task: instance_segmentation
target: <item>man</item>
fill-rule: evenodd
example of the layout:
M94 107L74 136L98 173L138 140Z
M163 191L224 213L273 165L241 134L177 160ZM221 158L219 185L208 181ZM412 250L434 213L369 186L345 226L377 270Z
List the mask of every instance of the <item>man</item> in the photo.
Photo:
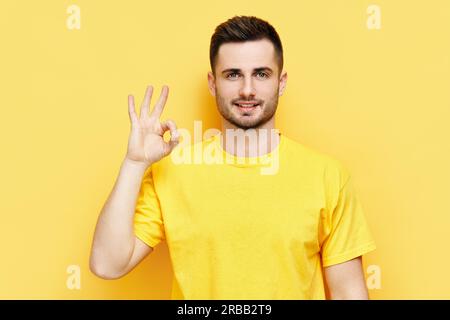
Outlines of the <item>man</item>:
M287 73L283 71L283 50L278 34L270 24L256 17L236 16L218 26L211 40L210 53L211 70L208 74L209 91L215 96L222 123L221 132L192 145L179 145L180 132L172 120L159 122L168 94L168 87L164 86L158 101L150 113L149 106L153 88L148 86L138 117L135 111L133 96L129 96L129 112L131 127L127 153L115 185L99 217L93 241L90 263L91 271L103 279L118 279L129 272L163 240L167 241L174 272L172 299L326 299L368 299L361 259L362 255L376 249L347 169L338 161L290 139L276 129L274 117L278 101L286 86ZM199 163L174 161L174 153L192 155L197 149L210 157ZM275 170L265 174L261 171L276 162ZM162 136L170 130L170 141L166 142ZM235 148L234 139L245 140Z

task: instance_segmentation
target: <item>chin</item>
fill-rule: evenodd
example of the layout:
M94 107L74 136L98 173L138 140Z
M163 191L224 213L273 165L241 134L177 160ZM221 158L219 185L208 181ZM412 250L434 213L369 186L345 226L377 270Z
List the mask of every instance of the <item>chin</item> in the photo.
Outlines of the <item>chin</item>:
M241 118L237 118L239 119L235 119L235 121L231 122L240 128L244 129L248 129L255 128L261 124L261 119L250 119L244 120Z

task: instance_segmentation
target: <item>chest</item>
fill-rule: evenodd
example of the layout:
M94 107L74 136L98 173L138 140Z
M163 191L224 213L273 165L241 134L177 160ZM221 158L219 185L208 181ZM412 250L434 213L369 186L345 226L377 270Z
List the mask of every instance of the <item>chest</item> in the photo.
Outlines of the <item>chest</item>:
M244 179L228 179L217 181L210 177L209 183L197 184L195 188L179 187L178 199L176 203L163 209L165 223L172 240L181 242L196 241L212 243L224 243L230 242L268 244L276 243L295 244L302 244L316 247L321 210L324 208L323 191L320 184L313 180L301 179L301 177L262 177L254 175Z

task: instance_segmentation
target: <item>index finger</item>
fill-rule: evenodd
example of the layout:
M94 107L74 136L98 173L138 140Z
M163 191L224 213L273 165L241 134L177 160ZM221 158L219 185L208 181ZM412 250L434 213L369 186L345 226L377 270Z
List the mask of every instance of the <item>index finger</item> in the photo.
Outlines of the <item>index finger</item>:
M159 98L152 111L151 115L156 117L160 118L161 115L163 111L165 104L167 100L168 94L169 89L168 86L164 85L161 91L160 97Z

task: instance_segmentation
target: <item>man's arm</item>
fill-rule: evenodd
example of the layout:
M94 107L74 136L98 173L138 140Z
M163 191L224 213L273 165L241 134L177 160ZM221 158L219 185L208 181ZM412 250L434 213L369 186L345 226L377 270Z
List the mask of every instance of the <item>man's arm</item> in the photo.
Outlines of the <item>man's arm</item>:
M93 263L90 267L91 271L96 275L101 278L107 280L111 280L121 278L127 274L133 269L148 255L153 251L153 248L149 246L139 239L140 238L135 237L134 248L130 259L128 263L124 269L119 272L113 273L109 273L104 270L100 269L95 269L99 267L96 267Z
M152 251L152 248L148 246L134 236L133 223L135 206L141 183L146 167L125 158L122 164L120 172L114 187L99 216L95 232L91 250L90 263L90 270L96 275L104 279L116 279L121 277L127 273Z
M325 278L331 300L368 300L369 298L362 265L362 257L360 256L351 260L324 268Z
M153 90L153 86L148 86L141 108L139 118L136 114L133 95L128 96L128 109L131 126L127 152L114 187L99 215L93 239L90 258L90 270L99 277L106 279L117 279L128 273L146 256L150 253L153 249L137 238L134 233L134 220L136 203L145 171L153 164L169 154L178 143L178 132L175 124L171 119L160 123L160 119L168 94L168 87L164 86L160 96L151 113L149 111L149 106ZM164 133L170 130L170 141L166 142L163 138Z

